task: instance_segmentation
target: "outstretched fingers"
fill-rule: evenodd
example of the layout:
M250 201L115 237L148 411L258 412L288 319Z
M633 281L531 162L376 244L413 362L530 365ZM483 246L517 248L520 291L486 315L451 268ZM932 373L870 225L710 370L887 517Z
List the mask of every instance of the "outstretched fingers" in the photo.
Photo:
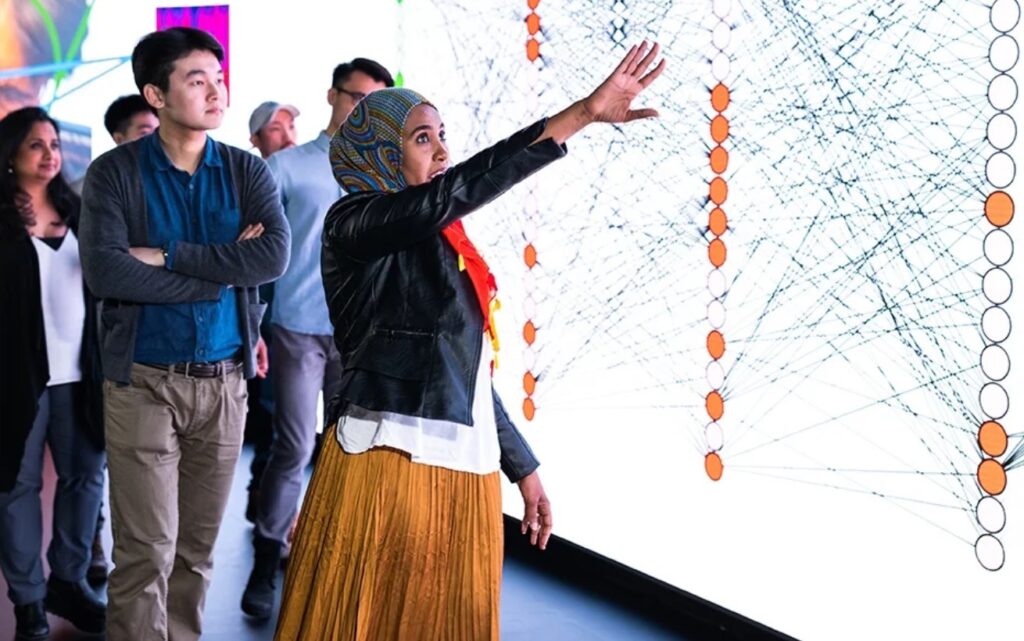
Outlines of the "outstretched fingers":
M654 46L650 50L639 62L633 73L634 76L638 76L642 75L653 61L660 51L660 45L654 42Z
M620 74L625 72L633 62L637 53L637 46L633 45L629 50L620 63L614 70L612 75Z
M630 75L635 75L638 66L647 52L648 43L645 39L639 46L625 72Z
M656 67L639 80L639 84L644 88L648 87L651 83L659 77L663 71L666 65L666 61L664 58L655 66Z

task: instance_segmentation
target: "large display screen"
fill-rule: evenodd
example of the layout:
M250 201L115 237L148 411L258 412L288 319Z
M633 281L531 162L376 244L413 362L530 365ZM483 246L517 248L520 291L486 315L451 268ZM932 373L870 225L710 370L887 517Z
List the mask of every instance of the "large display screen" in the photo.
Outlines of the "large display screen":
M1013 0L951 3L830 0L807 2L718 0L585 2L450 0L373 3L295 1L230 4L232 108L216 138L245 147L248 113L264 99L296 104L301 137L311 139L329 120L325 97L334 65L359 55L378 59L439 107L455 157L462 157L588 94L614 66L631 44L647 37L661 42L669 69L639 102L662 112L658 120L589 128L568 142L569 154L465 222L497 273L503 309L498 320L502 343L495 383L540 458L558 535L802 640L1009 639L1020 632L1015 616L1024 584L1024 443L1020 409L1021 264L1015 218L1020 6ZM94 61L122 58L154 23L156 3L96 0L81 49L83 64L62 80L60 91L90 83L52 103L55 116L99 127L109 100L134 90L128 67ZM507 486L506 512L519 514L515 487ZM107 144L94 135L94 155Z

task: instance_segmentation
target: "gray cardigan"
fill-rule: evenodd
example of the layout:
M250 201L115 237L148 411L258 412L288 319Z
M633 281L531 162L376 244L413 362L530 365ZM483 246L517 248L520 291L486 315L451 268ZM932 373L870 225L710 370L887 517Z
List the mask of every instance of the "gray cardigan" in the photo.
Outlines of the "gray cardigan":
M141 305L218 300L225 285L236 288L246 377L255 375L255 348L266 303L260 302L257 286L277 279L287 268L290 249L290 234L275 183L264 161L251 153L220 143L216 143L229 173L241 215L241 227L262 222L264 229L262 237L240 243L204 245L178 241L172 270L145 264L128 254L129 247L149 247L146 201L138 160L140 141L119 146L96 159L88 170L83 189L79 239L84 276L93 293L102 300L99 327L103 373L108 380L127 384L133 359Z

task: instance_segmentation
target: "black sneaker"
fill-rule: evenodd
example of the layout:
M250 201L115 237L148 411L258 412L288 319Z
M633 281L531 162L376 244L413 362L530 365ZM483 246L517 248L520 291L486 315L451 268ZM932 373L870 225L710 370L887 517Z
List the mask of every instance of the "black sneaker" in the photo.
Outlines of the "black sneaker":
M260 619L267 619L272 615L275 603L275 593L276 589L275 580L280 561L282 545L277 542L257 536L254 540L255 555L253 569L248 580L241 602L241 608L247 615Z
M95 594L85 579L74 583L61 580L51 575L47 583L46 610L69 621L80 631L90 634L99 634L104 632L106 621L106 606Z
M16 632L15 641L45 641L49 636L50 630L47 620L43 600L26 604L14 606L16 622Z

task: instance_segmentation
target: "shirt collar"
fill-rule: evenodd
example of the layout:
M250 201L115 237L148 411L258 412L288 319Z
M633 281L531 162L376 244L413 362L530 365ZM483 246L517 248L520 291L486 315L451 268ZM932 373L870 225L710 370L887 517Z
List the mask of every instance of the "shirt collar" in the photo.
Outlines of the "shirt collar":
M313 141L316 147L322 151L327 152L329 151L330 142L331 138L324 129L322 130L316 139Z
M158 171L168 171L175 168L170 161L159 140L159 128L153 134L146 136L151 156ZM203 157L197 170L205 165L211 167L222 167L222 161L218 146L212 138L207 136Z

